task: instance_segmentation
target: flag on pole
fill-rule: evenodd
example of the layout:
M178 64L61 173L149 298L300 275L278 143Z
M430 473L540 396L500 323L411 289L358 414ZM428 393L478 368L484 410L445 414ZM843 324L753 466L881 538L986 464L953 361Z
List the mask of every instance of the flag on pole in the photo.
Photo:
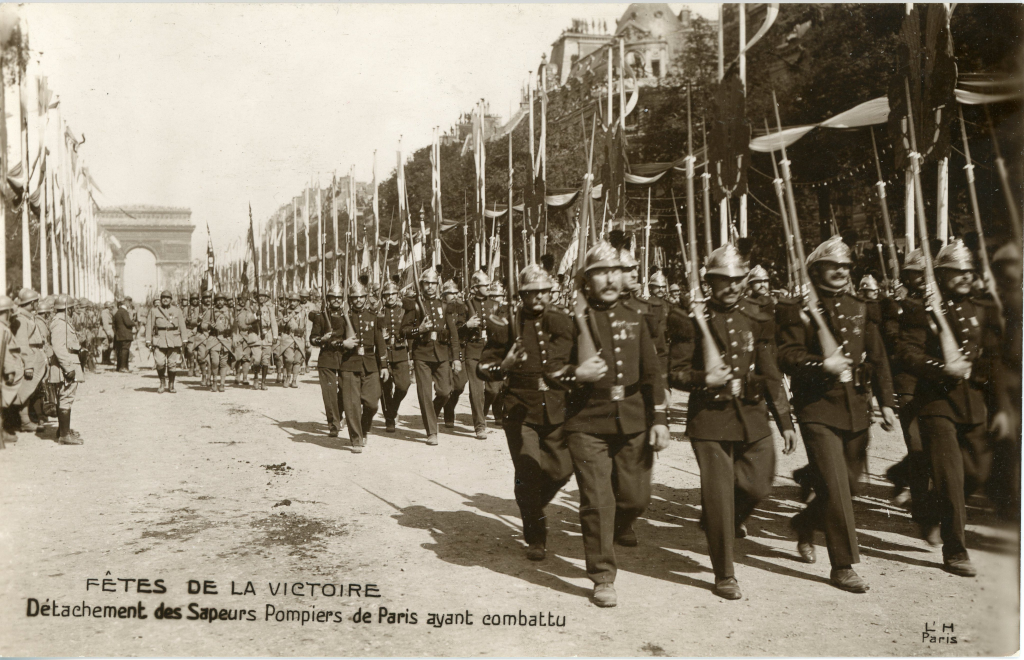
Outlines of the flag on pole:
M246 247L241 278L244 292L255 294L259 288L259 276L257 266L257 254L255 244L255 235L252 217L251 202L249 208L249 224Z

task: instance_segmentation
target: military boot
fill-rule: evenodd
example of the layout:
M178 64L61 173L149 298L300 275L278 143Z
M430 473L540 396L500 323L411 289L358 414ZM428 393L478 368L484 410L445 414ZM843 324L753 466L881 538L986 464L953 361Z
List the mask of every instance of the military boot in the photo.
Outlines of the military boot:
M293 370L291 385L292 388L298 388L298 378L300 371L300 367L295 367Z
M25 432L34 432L39 429L39 425L36 424L31 420L29 406L25 405L19 410L20 424L20 431Z
M71 410L58 410L58 443L62 445L79 445L83 444L82 438L77 434L72 431L70 426L71 414Z
M158 373L159 380L160 382L158 388L158 393L164 393L166 390L166 378L164 370L159 370Z
M168 375L169 384L168 391L170 393L176 393L175 386L175 382L176 374L173 370L169 370Z

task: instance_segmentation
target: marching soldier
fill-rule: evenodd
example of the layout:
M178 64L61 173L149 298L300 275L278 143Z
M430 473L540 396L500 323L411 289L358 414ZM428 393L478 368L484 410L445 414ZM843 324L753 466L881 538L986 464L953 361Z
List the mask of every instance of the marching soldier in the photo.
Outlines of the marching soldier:
M1004 309L1005 326L1002 337L1000 377L996 383L995 411L992 417L991 429L993 437L993 467L987 490L989 496L996 505L997 514L1003 519L1019 522L1021 510L1021 408L1022 318L1022 261L1021 246L1010 241L993 253L992 268Z
M413 308L406 311L403 320L403 333L410 341L418 397L424 429L427 435L427 445L438 445L437 417L452 391L452 370L461 371L461 360L451 358L459 355L458 332L453 318L444 311L443 303L437 298L439 287L439 277L437 271L433 268L424 270L420 277L423 297ZM434 392L433 399L430 394L432 384Z
M3 359L0 365L2 372L2 382L0 382L0 404L6 412L7 407L12 405L19 391L23 375L24 367L18 346L9 327L12 312L15 308L14 300L5 295L0 295L0 355ZM5 444L16 442L16 436L0 425L0 449L4 448ZM82 444L80 442L66 444Z
M521 514L527 559L538 561L545 559L547 531L544 509L572 476L573 466L563 430L566 412L566 391L574 385L574 367L569 364L574 343L574 329L571 317L552 306L547 299L553 284L545 269L531 264L520 272L518 289L523 303L521 312L513 321L489 315L481 319L488 329L486 344L479 358L477 377L487 382L507 383L502 423L515 470L514 492ZM477 360L470 359L469 364L477 365Z
M342 377L340 370L344 358L339 340L345 339L346 325L343 309L344 291L340 285L333 285L326 295L328 306L326 317L320 313L313 315L313 327L310 340L311 345L318 347L320 351L317 363L318 375L329 431L329 437L338 437L343 407Z
M34 311L39 299L38 292L26 287L19 292L16 309L10 321L10 325L20 350L24 366L23 378L18 394L13 403L13 408L17 408L20 419L20 430L24 432L35 432L39 427L31 420L30 405L36 400L40 385L48 375L47 369L52 351L47 344L47 329L40 327L40 323Z
M644 300L639 297L642 292L642 285L639 279L639 264L628 248L622 247L620 251L620 261L622 265L623 291L623 304L632 308L643 316L648 325L651 337L654 341L663 377L667 373L668 363L668 352L665 335L668 312L667 308L663 308L658 300Z
M681 305L682 299L682 289L678 284L672 283L669 287L669 293L668 298L673 304L677 306Z
M228 297L220 292L215 297L215 307L207 310L203 315L200 326L203 332L208 335L204 346L210 365L210 378L209 383L211 391L224 392L225 379L230 369L230 360L232 352L232 330L235 326L232 312L228 306Z
M305 363L305 357L307 352L305 332L306 328L306 311L301 307L300 296L294 293L288 296L289 308L285 314L281 326L282 331L279 335L279 348L284 364L284 379L283 386L297 388L301 368Z
M728 244L713 251L709 257L706 276L712 293L706 314L716 348L721 346L723 363L711 369L704 361L704 343L709 341L696 326L692 318L679 314L672 315L673 337L669 382L672 386L690 392L686 428L701 474L702 525L706 535L715 577L714 594L734 600L742 597L733 566L734 539L746 533L737 531L759 503L770 491L775 471L774 439L768 420L769 405L784 439L783 453L790 454L795 450L796 438L773 350L774 336L772 319L742 299L743 283L748 271L746 262L733 245Z
M830 580L838 588L855 593L865 593L870 587L851 567L860 560L851 494L865 468L870 422L870 398L873 389L883 413L883 429L890 430L897 424L892 407L892 384L888 361L879 331L877 310L849 293L851 250L837 235L817 247L807 259L811 279L822 304L822 310L840 347L831 355L826 356L799 300L778 302L779 361L784 371L791 376L795 411L810 463L815 499L791 520L798 537L798 552L806 562L815 563L814 531L824 529L832 568Z
M111 365L111 354L114 347L113 316L115 312L115 305L113 301L108 301L104 303L101 313L101 327L106 341L102 356L102 364L107 365Z
M585 294L589 303L588 326L600 353L577 364L575 371L576 380L584 385L573 392L567 408L577 412L565 422L564 426L580 492L580 515L588 576L595 583L594 600L599 607L611 607L618 604L614 584L617 570L614 547L616 537L635 536L632 525L646 508L650 500L653 453L667 446L669 438L666 418L664 380L648 325L639 312L620 303L623 288L621 264L618 251L603 241L588 251L585 260Z
M390 375L388 379L383 379L381 402L387 432L394 432L399 407L411 384L408 341L401 330L405 312L400 291L396 283L392 281L385 284L382 293L384 304L379 321L386 347L385 363Z
M903 317L914 312L922 303L925 288L924 281L924 258L922 250L918 248L907 254L901 273L906 290L906 297L899 301L889 298L882 301L883 336L888 354L892 357L891 368L898 415L908 453L904 459L887 470L886 475L899 491L909 487L911 518L920 528L922 537L932 545L941 544L938 529L928 512L929 500L930 460L923 448L914 393L917 386L917 377L910 371L904 368L898 357L898 344Z
M357 282L349 287L349 300L350 304L349 319L354 333L353 337L338 336L334 341L341 350L339 355L342 392L342 403L347 421L352 453L361 453L366 443L365 438L371 428L373 418L377 411L381 392L380 383L389 377L385 361L386 348L377 315L366 309L368 290L364 284Z
M466 313L469 318L459 330L461 340L465 343L464 354L466 362L466 375L470 391L470 403L475 435L479 439L487 438L486 410L501 393L502 381L481 379L477 368L488 337L488 322L491 317L499 318L499 304L488 297L489 278L484 271L476 271L471 277L471 289L466 305Z
M300 307L302 308L306 321L304 338L307 348L310 344L310 338L312 330L312 315L319 313L318 301L320 300L319 292L314 286L312 290L303 289L300 294ZM308 365L311 355L311 351L307 350L301 368L301 374L305 375L308 370Z
M54 306L56 311L49 325L51 343L54 354L54 361L59 368L61 381L59 387L57 408L58 426L58 443L64 445L80 445L84 442L79 433L71 429L71 412L80 379L78 372L79 367L78 354L81 348L75 328L70 319L74 309L74 299L61 293L57 298ZM165 291L168 305L171 301L170 291Z
M255 310L244 308L236 318L236 323L239 328L244 343L241 372L247 385L250 360L256 368L253 378L253 389L266 390L265 380L271 363L274 343L277 339L278 331L275 309L269 302L269 293L265 290L258 290Z
M200 300L198 294L192 294L189 301L190 303L185 310L185 314L186 328L189 334L188 340L185 345L185 358L188 369L188 375L193 378L196 374L197 366L196 348L198 343L202 342L206 338L199 336L199 323L202 312L200 308Z
M160 304L151 308L146 326L146 346L152 351L160 383L158 393L168 392L175 393L175 369L181 361L182 348L188 335L183 314L179 308L173 305L171 292L167 289L161 293Z
M209 335L203 324L203 320L213 307L213 300L211 292L203 291L200 304L196 307L197 317L195 329L190 337L193 344L193 351L195 358L195 362L199 368L201 377L201 386L209 386L213 383L209 357L208 344Z
M768 273L761 265L755 265L749 272L748 280L749 290L747 298L762 308L771 303L770 311L774 316L774 301L770 294L770 282Z
M902 319L898 355L902 367L917 377L914 396L923 447L931 460L933 520L940 525L944 569L956 575L972 578L977 573L967 553L965 535L966 513L965 499L986 481L991 465L991 454L987 442L988 401L995 398L994 383L1000 379L1000 335L998 311L994 305L971 298L974 270L973 255L960 238L940 249L934 267L943 300L943 313L959 353L952 361L945 357L937 327L927 300L908 308Z
M448 280L444 285L442 292L445 302L445 312L453 318L458 332L459 354L451 356L453 360L460 360L466 365L465 353L467 349L465 328L468 318L467 305L458 299L459 293L458 285L452 280ZM464 391L468 380L468 368L453 372L453 389L443 407L443 414L445 427L450 429L455 427L455 411L459 398Z

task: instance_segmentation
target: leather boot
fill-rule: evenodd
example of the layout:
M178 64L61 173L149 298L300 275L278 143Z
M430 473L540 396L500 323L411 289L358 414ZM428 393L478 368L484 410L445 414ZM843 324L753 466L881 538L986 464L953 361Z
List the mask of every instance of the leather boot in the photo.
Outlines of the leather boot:
M64 445L81 445L82 441L80 437L72 434L70 427L71 410L58 410L57 416L58 420L58 443Z
M158 375L160 383L158 389L158 393L164 393L166 390L166 378L164 370L160 369L162 370L158 370Z
M225 385L226 375L223 373L220 374L219 384L216 391L223 393L225 390Z
M175 387L175 383L176 373L172 370L168 370L168 378L169 382L168 393L176 393Z
M298 378L300 371L300 367L295 367L293 371L291 385L292 388L298 388Z
M260 383L260 390L266 390L266 378L268 373L269 367L267 366L261 366Z
M20 431L25 432L35 432L39 427L38 425L31 421L29 407L28 405L21 407L19 412L20 420Z

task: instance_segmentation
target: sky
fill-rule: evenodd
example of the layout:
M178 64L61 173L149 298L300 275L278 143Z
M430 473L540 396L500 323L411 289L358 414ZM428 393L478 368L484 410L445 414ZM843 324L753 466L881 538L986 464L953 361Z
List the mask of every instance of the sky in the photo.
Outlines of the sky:
M381 180L393 170L400 138L406 155L430 143L433 126L446 129L483 97L493 112L507 118L529 73L573 18L605 20L611 29L628 4L303 4L144 4L22 4L38 69L60 99L62 115L75 134L87 136L81 152L102 192L96 199L103 206L149 204L191 208L194 225L193 258L205 252L207 221L215 246L223 246L246 232L249 202L258 224L315 179L326 185L335 171L342 176L354 164L358 181L370 181L375 150ZM716 4L693 5L695 12L714 18Z

